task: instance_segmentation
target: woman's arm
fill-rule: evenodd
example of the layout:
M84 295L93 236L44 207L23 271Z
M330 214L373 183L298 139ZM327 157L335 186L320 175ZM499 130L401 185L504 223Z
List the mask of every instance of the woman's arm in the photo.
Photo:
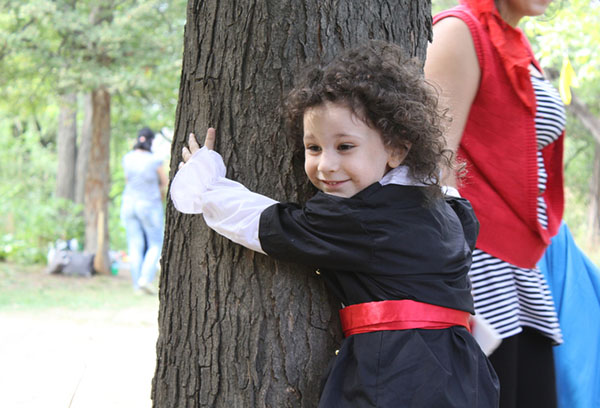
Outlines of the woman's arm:
M453 152L457 151L464 130L471 106L477 92L481 75L479 64L472 37L468 27L461 19L450 17L441 20L433 26L433 40L428 49L424 70L426 79L441 87L440 103L441 107L447 109L451 120L446 132L446 141L448 146ZM454 172L446 170L443 177L443 185L456 186L456 178Z

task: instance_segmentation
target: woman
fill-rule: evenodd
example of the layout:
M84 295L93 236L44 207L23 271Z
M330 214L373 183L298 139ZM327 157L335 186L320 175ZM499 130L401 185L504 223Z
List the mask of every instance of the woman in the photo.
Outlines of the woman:
M138 132L137 141L132 151L126 154L122 161L125 173L126 183L122 199L121 217L126 229L129 255L133 285L136 292L142 291L149 294L155 293L152 285L156 272L161 252L163 240L163 207L162 200L165 196L167 183L167 177L162 164L162 160L154 155L151 151L154 134L151 129L145 127Z
M435 16L433 41L428 50L425 72L427 78L441 87L443 103L447 106L452 120L447 132L448 145L458 152L458 157L466 166L466 175L458 182L455 174L446 174L447 184L457 184L461 194L472 202L481 227L470 274L477 313L488 321L504 340L489 357L501 381L500 407L556 407L556 392L552 346L562 342L562 336L552 298L546 282L536 265L560 225L563 209L562 153L565 118L564 108L556 91L545 79L524 35L516 26L523 17L543 14L551 0L467 0L457 7Z

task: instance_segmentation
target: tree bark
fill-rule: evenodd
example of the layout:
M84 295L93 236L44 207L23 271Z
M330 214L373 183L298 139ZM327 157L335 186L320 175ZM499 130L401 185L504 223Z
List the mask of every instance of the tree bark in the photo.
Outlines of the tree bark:
M75 202L78 204L84 204L85 190L85 183L87 175L88 165L92 139L92 97L91 93L86 93L84 96L84 111L82 128L77 157L76 167L75 190Z
M169 202L167 208L165 240L161 265L158 354L152 394L155 407L316 407L321 381L341 339L337 312L339 307L312 270L279 262L236 245L210 231L201 217L179 214ZM305 0L291 1L265 0L234 2L189 0L188 7L184 57L171 166L173 176L189 133L194 132L202 138L210 125L217 128L217 149L223 156L228 169L228 177L238 180L252 190L279 200L304 201L312 191L303 170L303 152L294 151L294 144L284 136L280 111L282 101L300 67L317 58L329 58L341 50L375 38L399 43L412 55L424 59L426 43L431 33L430 3L410 1L361 1Z
M73 201L75 200L75 183L77 148L77 95L74 93L61 95L60 100L60 107L57 137L57 163L56 197L62 198Z
M110 94L105 88L99 88L91 92L92 111L91 120L91 144L89 154L88 169L86 173L84 201L85 236L85 252L95 253L94 268L99 274L110 274L110 267L108 255L108 245L109 241L108 230L108 198L110 179L109 165L110 139Z

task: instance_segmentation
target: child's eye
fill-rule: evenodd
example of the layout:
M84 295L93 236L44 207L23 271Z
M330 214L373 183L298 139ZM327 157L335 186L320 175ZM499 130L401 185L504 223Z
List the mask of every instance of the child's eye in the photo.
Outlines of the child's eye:
M354 146L355 145L345 143L338 146L338 150L344 151L352 149Z
M319 146L315 145L309 145L304 148L307 150L313 152L318 152L322 149Z

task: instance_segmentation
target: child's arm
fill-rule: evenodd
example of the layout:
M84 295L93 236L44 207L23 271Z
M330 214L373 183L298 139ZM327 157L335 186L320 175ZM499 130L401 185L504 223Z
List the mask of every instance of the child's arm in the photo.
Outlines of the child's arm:
M252 250L263 253L281 260L332 268L344 268L350 271L362 271L371 257L372 241L367 237L359 218L355 217L353 208L344 204L345 198L323 195L307 204L306 208L293 204L281 204L267 197L252 192L239 183L225 178L226 169L221 156L211 149L214 145L214 129L209 129L204 147L200 148L194 136L190 134L189 149L183 149L183 161L171 185L171 197L176 208L182 212L192 214L202 213L208 226L225 237Z
M264 253L258 235L260 215L268 207L278 202L250 191L240 183L225 178L226 169L221 156L213 150L215 139L215 129L209 128L204 145L201 149L192 133L189 138L189 149L184 147L182 156L184 161L180 165L171 185L171 197L176 209L183 213L194 214L202 213L206 222L209 227L227 238L252 250Z

